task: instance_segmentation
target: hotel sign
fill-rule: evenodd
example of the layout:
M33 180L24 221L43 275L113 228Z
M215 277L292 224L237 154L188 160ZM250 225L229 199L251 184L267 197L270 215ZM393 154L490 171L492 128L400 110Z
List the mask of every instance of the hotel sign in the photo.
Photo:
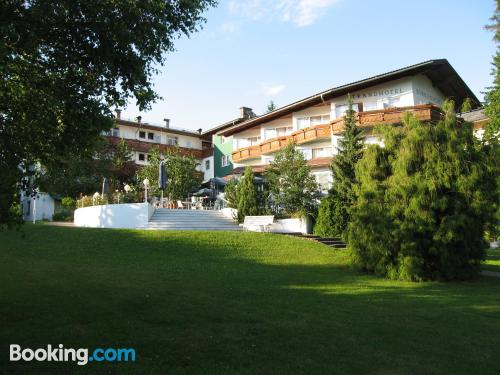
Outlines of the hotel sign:
M352 95L353 99L358 99L376 97L386 97L396 95L403 94L403 88L399 87L400 88L382 89L374 90L365 92L357 93Z

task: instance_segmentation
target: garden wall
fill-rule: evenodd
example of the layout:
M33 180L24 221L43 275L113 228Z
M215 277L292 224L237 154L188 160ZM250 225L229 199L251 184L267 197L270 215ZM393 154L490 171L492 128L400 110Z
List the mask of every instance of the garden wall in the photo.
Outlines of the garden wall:
M74 215L74 222L75 226L82 227L107 228L136 228L145 226L154 211L154 207L147 203L134 203L130 204L113 204L92 206L76 209Z

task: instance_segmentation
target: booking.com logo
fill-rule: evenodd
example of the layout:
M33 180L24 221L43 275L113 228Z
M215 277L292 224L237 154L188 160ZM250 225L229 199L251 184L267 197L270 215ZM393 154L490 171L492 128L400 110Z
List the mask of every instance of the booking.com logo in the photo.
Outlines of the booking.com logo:
M75 348L66 348L61 344L55 347L49 344L46 348L39 348L35 349L27 348L22 349L20 345L14 344L10 344L10 361L25 361L29 362L34 360L41 362L47 361L50 362L75 362L79 365L86 365L90 362L135 362L136 358L136 354L135 349L129 348L94 348L89 356L89 349L83 348L73 349Z

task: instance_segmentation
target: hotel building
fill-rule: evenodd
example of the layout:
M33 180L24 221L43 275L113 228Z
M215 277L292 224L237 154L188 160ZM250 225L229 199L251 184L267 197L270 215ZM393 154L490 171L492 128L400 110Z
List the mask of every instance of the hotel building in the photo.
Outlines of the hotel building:
M439 119L441 115L440 107L446 98L454 99L458 107L468 97L471 101L473 109L480 107L480 102L446 59L428 61L327 90L292 103L260 116L251 117L233 124L226 123L204 134L212 134L214 146L214 163L221 167L215 169L217 176L240 175L246 166L251 166L255 173L262 173L274 158L274 154L291 142L295 142L304 155L323 191L327 191L333 181L329 166L338 151L339 140L342 136L343 126L343 117L347 108L348 94L352 96L358 124L364 130L365 144L382 144L382 140L372 134L373 127L378 124L396 124L401 123L404 113L410 111L422 121L434 121ZM477 125L479 131L485 124Z

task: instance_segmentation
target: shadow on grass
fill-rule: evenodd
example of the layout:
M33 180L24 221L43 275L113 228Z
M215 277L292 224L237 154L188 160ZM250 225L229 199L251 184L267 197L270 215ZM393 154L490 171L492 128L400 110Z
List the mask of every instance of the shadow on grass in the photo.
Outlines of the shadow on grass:
M500 344L500 280L482 279L473 282L451 283L415 283L393 282L350 270L345 254L316 243L277 235L251 233L135 231L69 228L39 227L28 230L25 240L0 232L3 249L0 253L0 332L3 344L16 343L33 348L62 343L67 347L86 347L107 346L136 348L139 360L133 364L94 364L84 367L42 363L4 363L9 372L38 372L97 371L128 373L288 373L485 373L498 373L497 349Z

